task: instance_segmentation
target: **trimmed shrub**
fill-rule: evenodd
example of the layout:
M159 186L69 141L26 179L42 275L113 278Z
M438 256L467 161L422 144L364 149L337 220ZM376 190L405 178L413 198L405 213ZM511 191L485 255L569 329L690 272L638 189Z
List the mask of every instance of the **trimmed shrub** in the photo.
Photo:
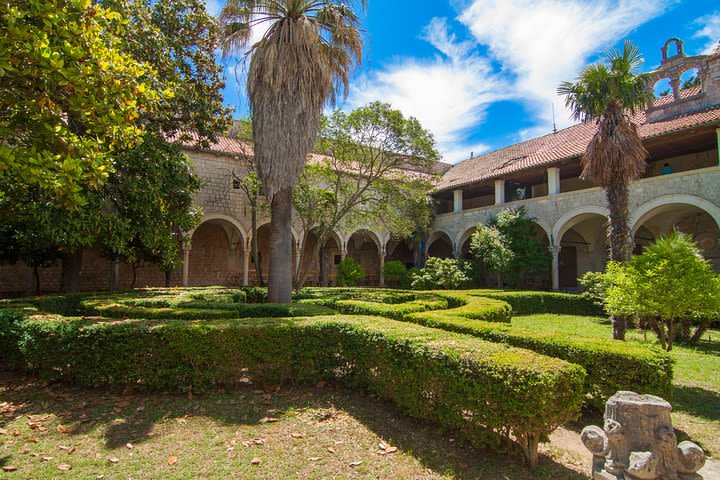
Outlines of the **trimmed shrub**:
M8 338L8 329L22 334L18 344L23 364L47 378L83 385L133 386L147 390L185 390L202 391L220 385L236 384L247 378L258 384L287 381L313 382L323 379L337 379L352 387L365 387L394 402L413 416L435 421L446 427L456 429L476 444L495 446L500 436L516 438L532 465L537 463L537 444L559 425L575 417L582 402L582 386L585 375L582 367L531 352L466 336L391 320L366 317L334 316L295 320L166 321L160 324L140 321L99 322L73 318L39 317L0 323L0 338Z
M268 291L266 287L245 286L240 289L245 293L245 302L250 303L264 303L267 301Z
M408 270L403 262L396 260L385 262L383 269L383 273L385 281L397 285L402 285L405 281L408 274Z
M448 314L453 310L414 313L406 315L403 320L422 325L475 336L489 341L505 343L512 346L524 348L546 355L562 359L582 366L587 372L585 391L589 398L589 404L598 409L602 409L607 399L619 390L629 390L671 398L672 394L673 360L663 352L638 345L610 340L571 336L511 327L507 324L475 320L464 316Z
M479 290L472 293L488 298L503 300L511 305L514 314L519 315L546 313L576 315L588 315L592 316L603 315L602 309L590 299L582 295L540 291L512 291L490 290Z
M402 319L404 315L414 312L418 312L430 310L439 310L447 308L448 304L447 300L439 298L432 298L407 301L403 303L385 303L356 300L339 300L334 303L333 307L342 313L351 314L375 315L395 319Z
M337 265L337 270L336 281L338 286L344 287L357 285L357 284L365 279L365 273L363 268L358 261L350 257L346 257Z

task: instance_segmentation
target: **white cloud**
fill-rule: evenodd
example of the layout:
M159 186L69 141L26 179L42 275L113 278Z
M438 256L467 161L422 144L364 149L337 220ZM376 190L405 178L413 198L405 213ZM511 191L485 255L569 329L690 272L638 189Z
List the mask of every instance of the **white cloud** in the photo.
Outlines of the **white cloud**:
M423 38L432 44L439 52L433 60L422 60L404 58L380 71L366 73L353 83L347 105L354 108L376 100L387 102L404 113L415 117L435 135L441 153L445 161L456 162L468 157L471 151L487 150L487 146L470 144L466 140L468 130L483 122L488 105L505 95L498 78L488 60L473 52L474 42L457 42L455 35L449 33L446 19L436 18L425 28Z
M557 86L564 80L573 80L593 55L627 35L638 26L659 15L676 0L502 0L471 0L459 17L479 43L488 46L490 54L502 64L505 71L514 77L514 91L535 113L540 123L532 132L549 132L552 126L552 115L551 104L555 105L558 128L572 124L562 98L556 94Z
M694 38L707 38L708 40L702 53L707 54L713 53L719 45L720 37L720 11L707 15L697 19L694 23L701 28L694 34Z

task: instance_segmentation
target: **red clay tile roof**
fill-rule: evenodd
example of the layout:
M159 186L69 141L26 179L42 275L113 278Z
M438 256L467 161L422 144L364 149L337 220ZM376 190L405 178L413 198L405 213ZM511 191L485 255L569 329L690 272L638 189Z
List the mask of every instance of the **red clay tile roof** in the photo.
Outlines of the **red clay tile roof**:
M190 132L184 135L190 139L179 140L179 135L169 139L170 142L177 142L184 148L200 151L206 151L223 155L236 156L234 155L249 156L253 156L253 147L251 143L238 140L223 136L219 137L216 143L210 144L209 148L205 148L198 143L198 135L194 132ZM435 174L439 175L444 173L453 167L453 165L437 161L434 166ZM310 153L310 161L320 161L327 158L324 154Z
M498 178L508 174L543 166L549 166L560 161L581 157L596 130L596 123L591 121L583 123L540 137L506 147L459 163L444 174L436 190L441 191ZM645 140L666 135L701 126L714 125L720 126L720 105L712 108L652 123L646 123L646 115L644 111L634 115L633 122L639 126L640 136ZM669 102L671 97L655 100L656 106ZM690 96L696 92L689 89L684 96Z

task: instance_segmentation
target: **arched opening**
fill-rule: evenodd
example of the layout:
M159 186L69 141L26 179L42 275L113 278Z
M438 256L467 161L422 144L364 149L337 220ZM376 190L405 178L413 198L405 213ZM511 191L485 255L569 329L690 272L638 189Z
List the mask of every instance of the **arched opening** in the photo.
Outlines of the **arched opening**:
M654 97L659 99L669 97L667 98L672 98L673 94L673 89L670 83L670 78L664 78L659 80L655 83L653 87L653 91Z
M477 229L477 226L473 226L466 229L460 237L459 236L458 243L463 258L468 259L470 258L470 247L472 235L474 234Z
M706 259L710 260L716 271L720 271L720 229L715 218L704 209L699 206L686 203L667 203L650 208L644 208L645 212L635 221L633 228L635 243L635 251L638 252L638 245L649 244L646 239L651 237L653 241L660 236L675 230L692 235L693 239L698 245Z
M390 239L386 246L386 262L391 261L399 261L404 264L406 268L412 268L415 264L415 257L412 246L412 242L408 239Z
M217 218L204 221L194 232L191 239L191 248L189 257L188 282L189 286L222 285L241 285L242 279L244 240L237 226L227 220Z
M592 212L578 214L569 220L560 230L555 242L559 242L560 250L558 258L559 288L563 290L574 289L578 287L578 278L590 271L603 271L607 261L606 226L607 219L604 215Z
M257 244L259 261L263 277L266 284L268 280L268 276L270 269L270 222L259 226L257 230ZM259 280L257 270L251 255L250 260L249 283L253 285L259 285ZM293 233L292 244L292 263L294 272L296 264L296 239Z
M680 86L681 92L685 92L689 95L700 93L701 81L698 68L690 68L683 73L680 77Z
M326 286L335 285L335 281L337 272L337 266L341 260L341 244L338 236L333 231L324 241L320 249L318 258L310 268L308 276L305 282L305 286ZM312 231L306 235L303 251L302 268L307 268L313 251L319 240L317 233Z
M432 233L428 242L428 257L452 258L453 254L453 244L451 238L444 232L437 231Z
M347 254L361 265L365 273L365 279L362 285L378 285L380 274L379 240L373 232L365 229L361 229L353 233L350 237L347 243Z

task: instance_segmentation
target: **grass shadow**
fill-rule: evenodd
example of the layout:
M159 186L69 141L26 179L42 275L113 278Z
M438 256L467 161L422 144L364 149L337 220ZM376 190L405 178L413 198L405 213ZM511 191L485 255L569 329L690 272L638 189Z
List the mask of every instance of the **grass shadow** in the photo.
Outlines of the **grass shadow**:
M192 397L169 394L135 394L131 392L113 392L103 389L86 389L44 384L6 372L0 372L0 402L9 402L20 407L9 417L0 417L0 427L20 416L39 416L54 415L62 425L68 428L67 436L97 435L97 429L101 428L103 447L110 449L124 448L126 444L140 445L157 434L153 430L160 425L190 422L192 416L205 417L235 430L254 431L263 426L263 418L292 415L299 411L342 411L389 444L396 446L404 453L413 457L425 468L443 477L463 480L508 478L519 480L543 479L566 480L585 480L585 476L571 469L547 455L542 455L539 469L534 472L528 470L518 452L499 453L495 451L475 448L447 432L440 431L437 425L410 418L392 404L365 392L348 390L341 387L288 387L269 395L248 385L224 392ZM55 424L48 424L50 431L54 433Z
M673 404L675 410L682 412L708 420L715 421L720 421L720 393L708 390L698 387L682 385L674 385Z

